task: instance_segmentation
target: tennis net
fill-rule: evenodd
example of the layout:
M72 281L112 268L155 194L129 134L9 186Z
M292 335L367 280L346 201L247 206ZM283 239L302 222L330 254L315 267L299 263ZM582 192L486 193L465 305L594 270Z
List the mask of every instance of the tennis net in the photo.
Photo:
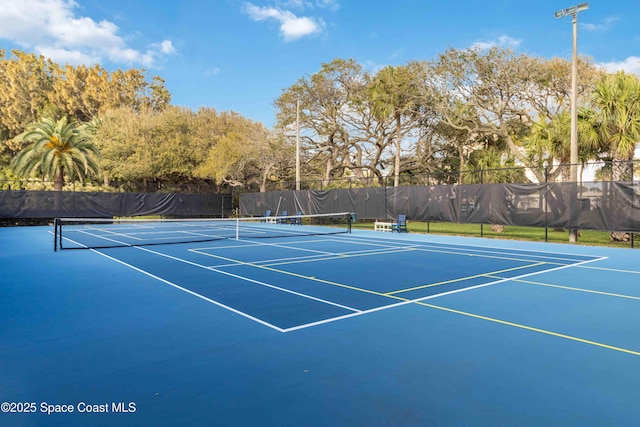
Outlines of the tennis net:
M221 218L155 219L69 218L56 218L54 222L54 250L63 249L94 249L120 247L141 246L213 241L223 239L252 239L282 237L309 236L351 232L351 213L333 213L327 214L241 218Z

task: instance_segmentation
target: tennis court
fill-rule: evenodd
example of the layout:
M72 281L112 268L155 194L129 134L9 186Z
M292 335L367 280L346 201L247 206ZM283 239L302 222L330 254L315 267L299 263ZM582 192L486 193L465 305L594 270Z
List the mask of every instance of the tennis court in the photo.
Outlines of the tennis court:
M202 228L158 231L143 224L108 224L108 231L72 230L58 239L66 250L91 246L99 249L53 251L54 227L21 227L0 229L2 284L0 288L0 401L0 425L93 426L453 426L635 426L640 416L636 390L640 381L640 269L636 250L340 229L333 222L329 232L321 232L323 225L252 222L251 233L241 234L231 224L219 239L210 238ZM174 234L193 236L191 242L174 244ZM266 239L267 229L280 231ZM153 243L138 246L143 237Z

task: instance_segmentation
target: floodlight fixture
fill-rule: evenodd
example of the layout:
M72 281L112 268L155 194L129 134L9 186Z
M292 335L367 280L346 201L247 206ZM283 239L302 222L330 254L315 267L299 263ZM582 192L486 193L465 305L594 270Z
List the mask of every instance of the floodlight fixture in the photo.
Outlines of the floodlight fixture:
M588 3L581 3L581 4L564 9L558 11L554 13L555 18L561 18L567 16L574 16L579 12L586 10L590 7Z

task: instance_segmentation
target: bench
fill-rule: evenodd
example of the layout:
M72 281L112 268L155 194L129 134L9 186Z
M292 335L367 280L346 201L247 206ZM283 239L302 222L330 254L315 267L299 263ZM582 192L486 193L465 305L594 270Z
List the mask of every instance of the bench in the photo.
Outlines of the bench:
M397 224L391 222L375 221L374 224L374 231L379 231L390 232L394 229L394 225L397 226Z

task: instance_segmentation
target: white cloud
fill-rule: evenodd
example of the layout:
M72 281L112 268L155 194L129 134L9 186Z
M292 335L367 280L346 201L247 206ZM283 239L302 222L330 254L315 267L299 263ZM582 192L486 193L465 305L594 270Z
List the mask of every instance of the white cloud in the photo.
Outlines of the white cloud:
M522 41L508 36L504 35L493 40L487 41L479 41L474 43L471 47L473 49L485 50L490 49L496 47L511 48L515 49L518 48Z
M151 67L161 55L175 53L171 40L166 40L152 46L145 52L128 47L125 39L118 34L119 28L113 23L105 20L98 22L89 17L76 16L76 10L80 6L73 0L1 0L0 5L0 39L11 40L23 49L30 49L59 63L82 64L91 64L99 62L104 58L116 62L124 62L128 64L141 64Z
M60 48L50 47L43 47L39 49L38 54L42 55L47 58L56 58L55 61L62 64L94 64L99 62L99 58L81 52L76 50L68 50Z
M153 46L155 46L159 48L162 53L167 54L171 54L175 53L175 49L171 41L169 40L164 40L160 43Z
M298 9L300 10L313 7L312 6L312 4L307 1L303 0L277 0L276 5L281 8L292 9Z
M612 24L616 22L619 19L616 17L611 17L604 20L604 21L598 24L583 23L579 23L580 28L589 31L605 31L611 28Z
M635 56L631 56L622 61L602 63L597 64L607 70L605 71L612 72L623 71L636 74L640 76L640 57Z
M329 9L333 11L337 11L338 10L340 6L337 0L317 0L317 6L321 8L325 8Z
M247 2L244 9L251 19L255 21L260 21L272 19L280 23L280 32L285 41L292 41L308 35L323 32L325 25L324 20L317 18L303 17L299 17L289 11L275 8L257 6Z
M295 9L300 10L317 8L322 9L328 9L332 11L337 11L340 6L337 0L316 0L314 2L310 0L276 0L276 4L279 8L288 9Z

